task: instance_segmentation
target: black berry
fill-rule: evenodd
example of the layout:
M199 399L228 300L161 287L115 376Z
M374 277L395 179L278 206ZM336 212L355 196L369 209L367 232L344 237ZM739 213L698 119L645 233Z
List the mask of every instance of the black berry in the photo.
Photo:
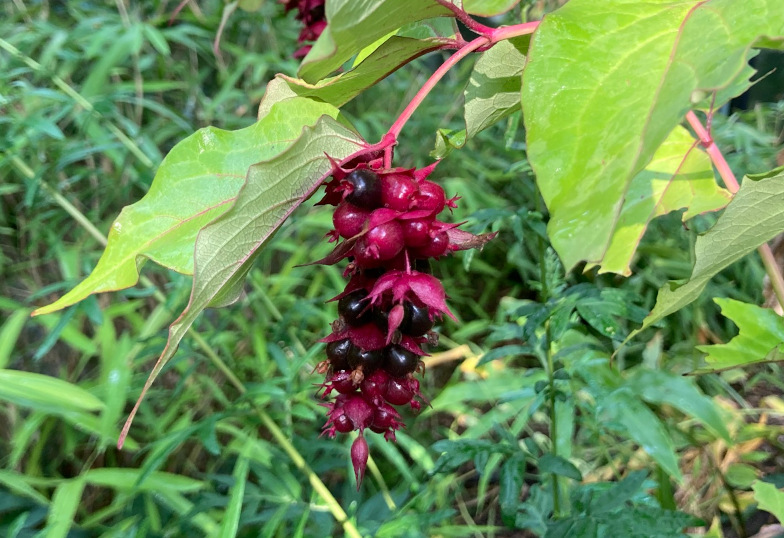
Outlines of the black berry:
M350 186L345 197L346 201L361 208L368 209L376 209L382 205L382 186L379 178L373 171L366 169L360 169L352 172L344 179Z
M411 336L422 336L432 329L434 322L430 319L428 307L424 306L419 306L410 302L405 302L404 307L405 313L400 327L401 333Z
M334 371L344 370L348 369L348 364L347 359L352 343L347 337L346 339L336 341L328 343L326 347L326 354Z
M384 356L383 350L379 349L373 350L365 350L353 345L348 355L348 361L350 368L355 369L362 367L364 373L369 373L381 366Z
M415 371L419 362L419 356L398 345L392 345L385 348L384 364L384 368L392 377L402 377Z
M372 313L366 300L368 293L366 290L361 288L351 292L340 299L338 303L338 312L343 318L348 325L355 326L363 325L371 319Z

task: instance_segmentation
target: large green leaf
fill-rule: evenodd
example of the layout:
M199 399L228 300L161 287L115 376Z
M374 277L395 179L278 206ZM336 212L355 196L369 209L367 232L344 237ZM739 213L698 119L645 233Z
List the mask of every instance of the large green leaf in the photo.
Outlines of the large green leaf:
M670 282L659 290L656 303L652 311L645 319L641 328L631 333L630 338L657 321L689 304L697 298L714 275L751 252L759 246L784 231L784 168L774 170L767 174L756 176L746 176L738 192L714 225L708 232L697 238L695 246L695 264L690 278L686 283Z
M697 144L685 128L678 126L656 152L647 167L633 178L628 188L623 205L607 249L602 258L600 272L613 272L629 275L632 258L649 222L654 218L682 208L687 208L683 215L684 221L700 213L720 209L732 199L730 193L717 185L709 157Z
M314 84L340 67L360 50L408 23L435 17L452 15L451 11L432 0L330 0L326 5L326 17L328 24L301 65L298 75L309 83Z
M211 127L201 129L175 146L160 165L149 191L140 201L124 208L110 229L107 246L96 267L89 276L68 293L50 305L35 310L33 315L46 314L74 304L91 294L127 288L136 284L141 267L148 258L179 273L189 274L193 273L193 249L198 231L226 211L233 203L251 165L274 156L290 145L305 125L312 125L324 114L337 118L338 110L328 104L301 98L292 98L273 104L266 115L253 125L237 131L227 131Z
M759 36L784 36L784 14L780 0L711 0L703 2L688 0L617 0L598 3L592 0L573 0L546 17L534 35L523 79L522 98L528 145L528 156L551 216L548 229L553 245L569 269L581 260L600 265L619 221L624 200L633 178L646 167L655 152L691 107L694 90L712 91L730 85L744 69L749 50Z
M83 478L79 478L63 482L57 487L53 496L47 519L47 523L40 536L47 538L63 538L67 536L73 525L73 519L81 500L85 484Z
M185 310L170 327L167 345L149 376L139 400L140 401L165 364L173 355L179 343L198 315L207 307L225 305L235 301L242 289L243 280L260 250L291 213L320 186L324 177L332 169L328 156L340 160L361 149L364 143L356 134L325 115L311 128L306 126L299 138L287 149L278 155L250 167L246 182L231 209L199 233L194 252L194 279L190 300ZM126 426L125 433L139 404L138 401Z
M472 138L480 131L520 109L521 74L525 65L525 56L531 36L525 37L499 42L480 56L476 63L465 91L465 118L467 135Z
M733 321L739 327L739 335L725 344L696 346L699 350L707 354L705 360L707 364L701 371L719 370L746 365L764 360L772 354L776 354L778 349L784 342L784 319L772 310L730 299L716 298L715 302L721 307L722 314Z

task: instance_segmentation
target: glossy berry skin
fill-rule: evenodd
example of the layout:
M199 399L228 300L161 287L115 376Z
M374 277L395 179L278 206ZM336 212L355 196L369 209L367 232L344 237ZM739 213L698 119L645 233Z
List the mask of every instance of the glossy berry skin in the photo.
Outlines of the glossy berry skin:
M342 202L337 207L333 215L333 225L341 237L348 238L354 237L362 232L365 224L371 213L370 211L356 206L348 202Z
M348 357L349 368L356 369L361 367L365 373L369 373L377 369L382 364L384 357L383 350L379 349L373 350L364 350L356 346L353 346L350 351Z
M418 192L418 186L416 182L410 175L400 174L391 174L384 177L382 185L382 200L384 205L389 208L398 211L407 211L410 207L413 195Z
M431 239L429 243L422 247L411 249L410 254L416 258L437 258L443 255L447 252L449 245L449 238L446 232L440 232Z
M336 430L341 433L348 433L354 430L354 425L350 419L344 414L340 414L342 415L337 415L333 421L333 424Z
M404 378L397 379L393 378L388 382L384 395L384 399L389 403L393 405L404 405L411 402L415 395L415 391L408 379Z
M348 369L348 363L347 359L352 343L347 337L346 339L336 341L328 343L326 347L326 354L334 371L344 370Z
M341 298L338 303L338 312L347 324L353 326L358 326L363 325L372 319L372 312L369 307L369 303L365 300L369 293L363 289L357 289Z
M427 219L411 219L403 222L402 227L403 236L406 247L423 247L429 243L430 239L429 233L430 229L431 221Z
M359 169L350 173L344 180L349 184L345 198L346 201L360 208L371 210L378 208L382 205L382 187L381 182L377 174L367 169Z
M359 238L354 248L355 260L360 267L372 267L377 266L377 263L392 259L403 249L404 245L403 234L401 226L397 221L390 221L370 229L367 233Z
M401 333L411 336L422 336L432 329L434 322L430 319L428 307L424 306L420 306L407 301L404 305L405 313L400 327Z
M439 185L427 180L419 182L419 192L416 197L415 208L423 210L427 210L434 214L440 213L446 207L446 196L443 188Z
M403 377L415 371L419 362L419 356L398 345L392 345L385 348L383 367L385 371L393 377Z

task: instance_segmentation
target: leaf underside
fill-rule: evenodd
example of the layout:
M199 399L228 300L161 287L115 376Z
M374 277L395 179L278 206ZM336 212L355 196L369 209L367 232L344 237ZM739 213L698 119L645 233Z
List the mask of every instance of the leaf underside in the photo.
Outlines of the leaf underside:
M331 163L327 155L339 161L362 148L364 143L353 132L329 117L323 116L313 128L305 127L301 136L287 149L278 155L250 167L246 182L231 209L199 233L194 252L194 279L190 300L182 314L170 327L167 345L150 374L140 397L123 430L124 436L144 395L168 360L173 356L181 340L199 314L208 306L224 306L236 300L241 292L244 279L260 250L290 214L320 186L323 179L331 170Z
M108 243L98 263L89 276L57 301L34 311L33 315L50 313L74 304L95 293L125 289L137 284L140 269L148 259L182 274L193 274L193 251L198 231L230 208L244 182L249 167L253 164L276 155L291 144L299 135L303 125L312 125L324 114L336 117L339 111L330 105L303 98L291 98L271 105L268 113L252 126L234 132L210 127L201 129L176 145L161 163L148 193L139 201L123 209L109 231Z

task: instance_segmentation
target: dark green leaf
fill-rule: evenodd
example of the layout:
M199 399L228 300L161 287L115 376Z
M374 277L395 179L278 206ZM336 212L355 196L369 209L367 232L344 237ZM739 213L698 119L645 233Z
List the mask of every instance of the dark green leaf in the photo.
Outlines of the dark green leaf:
M537 463L540 473L551 473L556 475L563 476L578 481L582 481L582 474L571 462L564 458L550 454L545 454L538 459Z

